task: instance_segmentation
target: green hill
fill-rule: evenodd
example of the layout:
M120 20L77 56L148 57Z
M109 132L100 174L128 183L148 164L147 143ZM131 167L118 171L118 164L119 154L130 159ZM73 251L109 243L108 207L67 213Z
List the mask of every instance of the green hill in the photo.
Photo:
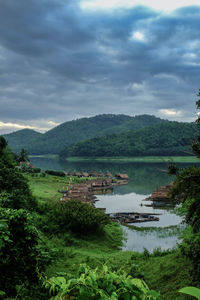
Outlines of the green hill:
M63 157L78 156L82 157L86 156L90 157L113 156L135 156L164 155L184 155L183 151L189 151L189 146L197 133L197 129L196 124L192 123L164 122L159 123L159 124L141 129L118 134L95 138L69 146L62 150L60 154Z
M60 152L64 147L81 141L87 140L91 138L102 136L115 133L124 132L130 130L142 128L156 124L162 122L170 122L161 119L154 116L145 115L137 116L133 117L124 115L104 114L88 118L84 118L63 123L60 125L50 130L43 134L37 133L35 131L31 130L24 129L17 132L6 135L4 135L8 142L10 147L17 152L22 148L24 148L29 151L30 154L56 154Z
M15 152L19 152L22 148L27 149L28 149L30 143L32 144L42 136L42 134L33 130L29 129L24 129L8 134L4 135L4 136L7 141L9 145Z
M30 153L37 154L55 153L59 153L62 148L66 145L68 145L97 136L103 135L103 131L108 128L119 125L131 119L131 117L123 115L113 115L101 115L89 118L84 118L63 123L60 125L46 132L43 136L38 139L37 143L33 145L28 149Z
M167 123L171 121L161 119L151 115L147 115L143 114L145 115L140 115L133 117L129 120L117 126L114 126L104 130L104 135L108 135L125 132L132 130L136 130L155 125L159 123Z

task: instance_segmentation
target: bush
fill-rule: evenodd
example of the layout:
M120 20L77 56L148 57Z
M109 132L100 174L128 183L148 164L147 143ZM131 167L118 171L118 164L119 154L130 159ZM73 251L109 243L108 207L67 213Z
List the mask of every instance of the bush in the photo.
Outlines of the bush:
M38 246L38 234L36 228L32 225L32 221L29 213L21 209L20 210L6 209L0 208L0 280L0 290L4 291L8 296L12 296L16 295L16 289L17 285L21 285L23 283L27 283L32 284L38 282L38 268L41 264L40 265L39 259L41 252Z
M45 173L51 175L63 177L65 177L65 173L62 171L48 170L46 170Z
M61 226L65 228L71 229L73 231L79 233L94 233L102 229L105 225L109 223L110 221L109 217L102 211L97 209L90 205L79 200L71 200L61 204L62 205L60 211L57 213L62 214L62 222Z
M3 196L0 195L0 206L10 208L17 209L21 208L30 210L34 208L37 206L35 198L32 195L28 185L27 179L23 176L19 170L15 168L12 161L7 160L6 156L3 154L4 155L0 155L0 190L2 194L3 192ZM7 195L7 199L5 199L6 193Z
M192 275L193 280L193 284L195 284L199 285L200 271L200 232L195 234L190 230L191 231L188 230L186 235L185 235L182 243L180 246L181 252L188 258L189 258L192 263L191 275Z

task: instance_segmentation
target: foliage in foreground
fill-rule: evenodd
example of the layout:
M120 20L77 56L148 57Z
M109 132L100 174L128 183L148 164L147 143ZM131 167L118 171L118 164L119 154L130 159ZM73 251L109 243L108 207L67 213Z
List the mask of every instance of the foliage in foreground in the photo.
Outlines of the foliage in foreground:
M171 191L171 196L177 203L182 205L182 208L185 214L185 218L186 222L190 227L191 229L185 237L181 245L182 253L186 255L191 261L193 265L192 275L195 284L199 286L200 274L200 184L200 169L197 165L183 169L179 169L175 167L171 167L169 171L172 175L173 172L176 176L173 187ZM192 148L196 156L200 158L200 134L194 144L193 142ZM200 109L200 98L196 103L198 109ZM197 124L200 125L200 117L197 118ZM197 96L200 97L200 90Z
M1 278L0 283L0 289L7 293L5 294L11 295L15 295L17 285L27 282L30 284L36 283L38 279L37 271L40 266L39 261L39 257L41 254L40 250L38 247L38 234L35 227L33 226L32 221L30 214L23 210L22 209L18 210L0 208L0 274Z
M21 208L30 210L36 207L36 201L32 195L29 188L27 180L16 167L12 156L7 148L7 144L3 137L0 137L0 206L7 208L19 209Z
M156 291L150 290L146 284L143 280L134 278L131 276L123 272L119 272L111 271L105 264L101 270L97 268L92 270L86 265L81 265L76 278L72 277L67 279L67 280L63 277L53 277L48 280L46 279L44 283L45 287L49 289L50 293L53 294L52 299L72 299L83 300L92 299L99 300L97 299L106 300L112 299L115 300L119 299L122 300L143 300L147 299L151 300L158 299L159 295Z
M184 287L186 288L182 288L182 289L178 291L181 293L189 295L194 297L199 300L200 300L200 289L193 287Z

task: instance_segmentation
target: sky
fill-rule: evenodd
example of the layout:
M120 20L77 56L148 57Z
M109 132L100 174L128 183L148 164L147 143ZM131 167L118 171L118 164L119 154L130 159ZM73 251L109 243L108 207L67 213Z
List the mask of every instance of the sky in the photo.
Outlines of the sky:
M37 131L44 132L66 121L107 113L132 115L149 114L165 119L190 122L196 119L196 111L195 104L200 86L200 0L171 0L165 1L153 0L18 0L0 0L0 135L25 128L33 129Z

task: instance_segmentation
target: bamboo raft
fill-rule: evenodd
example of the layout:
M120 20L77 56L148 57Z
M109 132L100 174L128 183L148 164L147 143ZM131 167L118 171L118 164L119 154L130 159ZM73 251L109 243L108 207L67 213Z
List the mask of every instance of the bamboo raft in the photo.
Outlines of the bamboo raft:
M61 190L58 191L64 195L60 198L60 201L66 201L70 200L75 199L94 204L97 200L95 196L95 195L100 194L108 193L112 193L114 184L113 185L113 180L110 178L104 178L102 179L90 180L84 183L72 184L65 189Z
M154 191L153 191L151 196L143 200L147 201L160 202L164 203L167 202L171 202L171 199L169 195L170 190L173 185L173 182L168 185L165 185L158 188Z
M127 224L128 223L138 223L154 221L159 221L159 217L156 217L161 214L151 213L146 213L128 212L120 212L116 213L113 213L107 214L112 220L116 222L117 221L121 223Z

